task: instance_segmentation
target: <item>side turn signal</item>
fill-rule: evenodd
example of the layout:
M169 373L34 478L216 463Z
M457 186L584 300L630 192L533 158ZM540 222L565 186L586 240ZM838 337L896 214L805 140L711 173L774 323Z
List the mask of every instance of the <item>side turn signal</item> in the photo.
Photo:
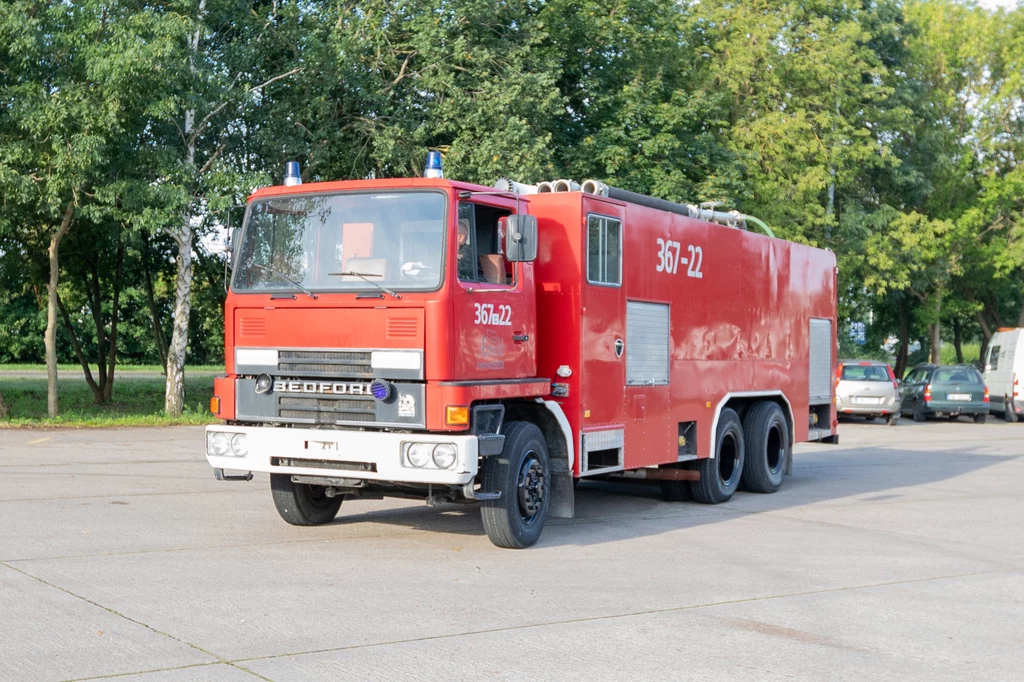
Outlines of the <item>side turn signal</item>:
M446 415L445 420L447 425L454 426L465 426L469 424L469 408L465 406L452 406L446 406Z
M211 397L209 404L209 409L211 413L215 414L219 414L220 410L220 398L216 396Z

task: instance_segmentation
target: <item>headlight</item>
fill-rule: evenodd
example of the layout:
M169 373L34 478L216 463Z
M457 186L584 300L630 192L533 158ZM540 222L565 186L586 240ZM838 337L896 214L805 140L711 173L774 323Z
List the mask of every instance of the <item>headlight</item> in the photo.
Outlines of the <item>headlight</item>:
M231 439L230 444L231 450L235 456L241 457L245 457L248 453L247 438L245 434L241 433L236 433Z
M216 456L225 456L229 454L230 446L230 438L229 434L222 432L214 432L210 434L209 443L209 451Z
M448 469L455 463L457 454L454 446L449 444L441 444L434 447L432 456L434 464L441 469Z
M407 453L407 457L410 464L414 467L421 468L427 465L430 460L432 452L432 445L424 443L414 443L409 446Z

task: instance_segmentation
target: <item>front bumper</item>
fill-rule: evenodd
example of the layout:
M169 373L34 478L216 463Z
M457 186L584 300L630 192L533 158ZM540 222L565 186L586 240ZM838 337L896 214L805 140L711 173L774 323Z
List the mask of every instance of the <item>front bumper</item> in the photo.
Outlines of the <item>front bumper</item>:
M473 435L397 433L366 431L214 425L207 427L207 460L214 469L284 474L339 477L375 481L448 485L463 485L474 480L478 470L479 440ZM449 469L417 468L403 464L403 443L452 444L457 452L455 463ZM211 449L211 434L217 433L246 434L247 453L243 456L217 455Z

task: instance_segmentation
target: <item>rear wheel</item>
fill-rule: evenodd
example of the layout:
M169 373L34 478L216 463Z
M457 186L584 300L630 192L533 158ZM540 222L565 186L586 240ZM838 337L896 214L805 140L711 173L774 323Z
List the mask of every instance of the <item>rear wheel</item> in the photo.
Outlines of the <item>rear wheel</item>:
M987 420L987 414L974 414L974 420L976 424L984 424Z
M743 470L745 453L743 431L739 418L734 410L727 408L720 413L715 439L715 457L697 460L697 469L700 473L700 480L691 483L690 489L696 501L707 504L716 504L728 501L735 492L739 484Z
M1016 423L1019 418L1013 410L1013 408L1010 399L1006 398L1004 401L1004 409L1003 416L1005 421L1009 423Z
M919 401L915 401L912 410L912 417L915 422L923 422L927 420L927 416L922 407Z
M760 493L774 493L781 485L784 478L785 462L790 453L789 429L783 412L779 405L771 401L763 401L757 403L746 412L743 424L745 452L742 476L747 490Z
M516 549L530 547L538 541L545 523L550 499L550 474L546 442L538 427L529 422L509 422L501 430L506 439L501 454L484 458L482 477L483 491L501 493L499 499L481 501L481 515L485 531L492 543L499 547Z
M900 416L897 412L892 414L886 415L885 419L885 423L890 426L894 426L898 425Z
M300 526L322 525L330 522L336 517L343 500L343 496L327 497L326 487L292 482L290 474L271 474L271 487L273 499L279 515L289 524Z

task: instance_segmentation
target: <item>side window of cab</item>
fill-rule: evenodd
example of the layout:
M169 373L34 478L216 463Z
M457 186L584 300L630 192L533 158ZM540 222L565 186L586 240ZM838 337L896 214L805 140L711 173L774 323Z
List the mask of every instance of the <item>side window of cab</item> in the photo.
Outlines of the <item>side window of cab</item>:
M457 234L458 262L458 277L461 282L514 286L514 265L506 261L504 253L504 242L506 222L511 211L490 206L468 202L459 203Z

